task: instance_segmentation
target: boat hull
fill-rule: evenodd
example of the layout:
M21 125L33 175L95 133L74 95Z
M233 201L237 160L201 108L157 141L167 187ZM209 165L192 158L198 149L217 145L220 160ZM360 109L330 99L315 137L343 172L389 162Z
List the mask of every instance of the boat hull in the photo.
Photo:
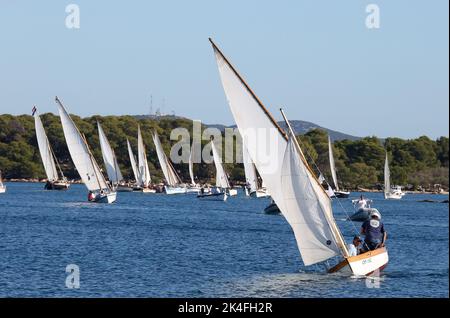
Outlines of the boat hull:
M64 181L58 182L60 181L57 181L53 182L47 182L44 187L45 190L67 190L70 186L71 185L67 182L62 182Z
M256 191L255 191L251 193L250 194L251 197L256 198L263 198L270 197L270 196L267 192L266 190L258 190Z
M142 188L141 192L144 193L156 193L156 189L146 188Z
M348 198L350 196L350 192L340 191L334 191L334 197L337 198Z
M238 192L237 189L229 189L228 191L228 195L231 196L237 196Z
M226 201L228 197L229 196L225 193L210 193L206 194L203 194L197 195L197 198L204 200L213 201Z
M281 212L278 207L275 203L272 203L264 209L264 213L267 214L280 214Z
M0 193L5 193L6 191L6 186L2 186L1 188L0 186Z
M379 212L378 211L378 210L374 208L362 208L357 211L352 215L348 218L352 221L361 222L363 222L370 219L370 214L375 211Z
M332 268L327 272L331 273L342 272L344 273L349 272L354 275L359 276L369 276L375 272L383 269L387 266L389 259L387 249L384 247L371 251L355 256L349 257L344 260L340 263Z
M179 187L165 186L164 189L166 194L170 195L179 194L186 194L186 188L184 187Z
M134 189L131 187L125 186L121 186L119 185L116 189L117 192L132 192Z
M385 199L388 200L398 200L402 199L402 198L404 195L404 193L385 193L384 196Z
M115 192L109 192L111 193L101 194L97 194L91 202L98 203L109 204L115 202L117 197L117 193Z
M201 188L199 187L189 187L186 189L186 193L189 194L199 194L201 192Z

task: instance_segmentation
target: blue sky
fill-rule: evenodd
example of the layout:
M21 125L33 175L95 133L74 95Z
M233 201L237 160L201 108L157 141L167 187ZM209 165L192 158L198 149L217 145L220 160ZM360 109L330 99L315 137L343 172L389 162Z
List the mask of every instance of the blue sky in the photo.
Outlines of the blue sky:
M37 104L40 112L57 112L53 97L58 94L72 112L82 116L97 114L144 114L149 112L151 94L154 109L164 106L163 111L212 123L232 124L233 120L222 89L208 37L212 37L275 116L279 118L278 108L283 105L289 118L307 120L328 128L359 136L374 135L381 137L394 136L409 138L427 135L433 138L449 133L448 58L448 0L420 1L403 0L389 1L315 1L213 0L169 1L12 1L0 0L0 113L29 114L33 104ZM71 3L78 4L80 9L80 30L65 28L65 6ZM371 2L380 7L380 29L367 29L365 23L366 7Z

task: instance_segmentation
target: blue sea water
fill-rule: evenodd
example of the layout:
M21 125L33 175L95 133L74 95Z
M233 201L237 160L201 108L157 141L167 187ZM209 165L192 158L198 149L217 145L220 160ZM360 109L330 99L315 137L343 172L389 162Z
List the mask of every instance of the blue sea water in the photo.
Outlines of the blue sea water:
M377 281L339 275L326 274L321 266L303 267L292 231L282 216L264 214L263 209L270 202L266 199L250 199L240 195L225 202L200 201L193 195L166 196L161 194L119 193L117 203L110 205L86 203L86 188L82 185L73 185L67 192L43 191L43 184L21 183L7 183L7 193L0 195L0 296L5 297L344 297L359 298L382 297L449 297L449 206L445 203L423 203L418 200L429 199L439 201L446 200L449 196L437 195L409 194L399 201L385 201L380 193L364 194L374 200L373 206L381 211L388 235L389 265ZM342 207L350 214L352 210L351 199L360 195L354 192L351 197L334 204L334 212L339 226L349 242L354 233L353 222L345 221L346 215ZM72 289L66 288L67 264L76 264L80 270L80 288Z

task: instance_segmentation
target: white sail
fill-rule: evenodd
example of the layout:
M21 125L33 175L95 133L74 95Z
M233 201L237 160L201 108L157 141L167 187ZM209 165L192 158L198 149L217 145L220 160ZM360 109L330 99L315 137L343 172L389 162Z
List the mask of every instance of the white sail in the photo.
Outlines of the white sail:
M336 254L335 246L338 245L345 257L348 255L344 241L334 221L332 214L330 199L318 182L307 168L305 173L306 162L300 149L297 149L297 157L292 152L292 143L288 145L287 136L253 92L222 54L211 40L214 51L226 97L238 128L247 146L248 151L266 185L268 191L284 216L293 229L301 255L305 264L310 265L324 260ZM313 245L301 237L303 236L316 238L312 241L318 244ZM307 176L306 180L296 180L299 175ZM267 151L270 151L270 161L267 160ZM304 167L297 165L300 161L304 163ZM328 225L331 231L324 231ZM291 160L295 160L295 167Z
M246 180L246 184L250 186L250 192L258 191L257 190L258 188L257 183L257 179L256 168L254 164L251 159L247 149L244 144L242 144L243 152L243 161L244 169Z
M323 195L323 192L320 186L308 170L301 158L299 153L296 148L293 137L291 137L288 142L282 168L281 181L281 185L283 189L283 199L285 203L285 210L283 211L294 230L294 232L304 264L309 265L326 260L340 253L335 236L329 224L329 220L332 220L332 214L331 203L327 195Z
M191 180L191 185L196 186L195 177L194 179L193 162L193 155L194 151L193 150L194 144L192 144L192 145L189 157L189 172Z
M389 194L391 191L390 176L390 172L388 160L388 154L386 153L385 163L384 170L384 192L385 194Z
M130 144L128 138L127 140L127 144L130 161L130 162L134 176L136 182L140 185L140 177L138 172L138 168L136 162L135 156L134 155Z
M167 184L171 186L175 186L181 184L181 181L175 170L165 154L160 141L158 133L157 134L156 129L153 134L153 139L155 146L160 165L164 175Z
M216 169L216 187L223 188L230 188L230 186L228 178L222 164L222 160L217 150L213 141L211 141L211 150L212 148L213 157Z
M110 189L94 158L90 151L88 146L85 140L77 128L62 104L58 99L56 99L66 141L71 157L80 176L83 182L90 191L97 191L103 189Z
M338 191L339 191L339 186L338 184L336 171L334 157L333 153L331 140L330 136L328 136L329 152L330 169L331 171L333 181L335 186L335 190Z
M148 165L145 147L141 133L140 126L138 126L138 171L139 173L141 186L146 187L148 187L151 182L151 178Z
M59 179L57 169L51 148L41 120L39 115L36 113L34 114L36 135L39 149L45 172L49 181L56 181Z
M97 122L101 149L103 158L107 173L109 179L112 184L117 184L124 179L122 175L114 152L101 126L99 122Z

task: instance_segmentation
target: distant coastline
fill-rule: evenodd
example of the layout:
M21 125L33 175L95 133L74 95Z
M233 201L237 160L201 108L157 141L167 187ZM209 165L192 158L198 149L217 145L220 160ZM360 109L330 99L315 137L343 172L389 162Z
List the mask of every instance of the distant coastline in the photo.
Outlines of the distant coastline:
M48 180L44 179L30 179L22 178L16 179L12 178L14 179L4 179L3 182L8 183L8 182L15 183L44 183ZM434 194L449 195L449 191L444 191L438 192L430 190L419 191L405 190L405 193L412 194ZM357 189L353 189L350 191L355 192L380 193L384 192L382 191L384 190L375 189L363 188L359 188ZM81 179L76 179L67 181L71 184L82 184L82 183ZM244 184L240 182L236 182L235 185L238 186L243 186Z

